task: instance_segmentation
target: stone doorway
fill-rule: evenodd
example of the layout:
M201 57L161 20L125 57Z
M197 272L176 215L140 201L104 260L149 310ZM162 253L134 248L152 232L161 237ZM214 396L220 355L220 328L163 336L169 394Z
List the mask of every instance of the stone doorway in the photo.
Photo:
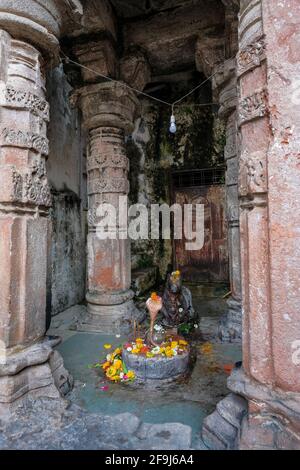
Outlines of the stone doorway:
M226 208L225 183L225 169L219 168L220 169L187 170L183 172L174 172L172 175L172 191L173 195L172 202L178 204L182 207L186 204L204 204L204 246L199 250L186 251L185 246L188 239L173 240L173 265L182 272L183 278L186 282L196 284L219 282L227 284L229 280L227 239L227 230L225 216ZM193 232L197 229L193 218ZM195 210L193 216L195 219Z

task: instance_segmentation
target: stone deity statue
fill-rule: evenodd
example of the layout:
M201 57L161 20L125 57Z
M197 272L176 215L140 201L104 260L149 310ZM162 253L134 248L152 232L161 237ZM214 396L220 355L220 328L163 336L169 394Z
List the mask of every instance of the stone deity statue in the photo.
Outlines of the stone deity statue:
M182 280L180 271L175 271L170 274L168 274L165 288L162 300L162 306L161 313L163 318L161 322L163 326L172 328L177 327L181 324L191 322L195 317L195 312L192 305L192 297L189 289L182 285Z

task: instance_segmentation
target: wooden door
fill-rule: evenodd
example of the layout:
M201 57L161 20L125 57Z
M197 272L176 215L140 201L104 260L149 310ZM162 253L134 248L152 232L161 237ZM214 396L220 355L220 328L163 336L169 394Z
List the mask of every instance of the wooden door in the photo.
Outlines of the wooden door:
M203 248L199 250L187 251L185 247L186 239L178 240L174 240L173 245L173 249L174 261L176 268L181 270L184 280L197 283L208 282L228 282L229 275L228 260L228 253L226 232L227 232L225 216L225 186L222 184L180 188L173 188L173 196L174 202L179 204L183 207L184 204L204 204L204 244ZM193 222L193 231L196 228L194 220Z

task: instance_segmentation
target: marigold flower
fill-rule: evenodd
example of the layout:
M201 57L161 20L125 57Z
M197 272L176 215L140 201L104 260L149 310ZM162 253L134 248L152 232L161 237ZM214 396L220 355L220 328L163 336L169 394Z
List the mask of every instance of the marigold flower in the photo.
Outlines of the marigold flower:
M133 348L131 352L133 353L131 354L139 354L140 350L141 349L135 348Z
M151 300L155 302L159 302L161 299L157 294L156 292L152 292L151 295Z
M104 348L107 349L111 349L112 345L111 347L111 344L104 344Z
M138 338L134 341L137 343L143 343L143 339L142 338Z
M122 349L119 348L115 349L114 354L116 355L120 355L122 351L120 350Z
M207 342L202 345L201 345L200 349L202 353L206 354L210 354L212 352L213 348L212 344L208 342Z
M178 342L176 341L172 341L171 344L171 348L174 349L178 346Z
M122 361L118 359L115 359L113 364L115 368L116 367L118 369L122 369Z
M135 378L135 374L134 371L130 370L129 370L126 375L128 376L126 377L130 380Z
M173 357L174 353L173 353L172 349L170 349L166 348L165 353L167 357Z
M117 374L117 371L115 367L113 366L112 366L108 368L106 372L107 377L110 378L111 378Z
M111 377L111 380L116 382L121 380L120 376L118 375L114 375L116 376Z
M179 340L179 344L182 346L187 346L188 344L188 342L184 340Z
M112 365L111 364L109 361L106 361L106 362L102 364L102 368L105 370Z

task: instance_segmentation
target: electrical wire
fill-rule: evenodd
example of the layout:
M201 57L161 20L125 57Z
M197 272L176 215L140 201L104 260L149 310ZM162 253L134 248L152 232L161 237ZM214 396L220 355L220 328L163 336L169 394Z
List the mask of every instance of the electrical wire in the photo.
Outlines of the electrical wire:
M220 64L215 72L194 88L180 98L173 102L169 102L153 96L147 93L134 88L124 82L114 79L103 74L77 62L71 59L61 50L62 55L61 60L67 64L70 63L88 71L99 77L107 80L114 83L117 83L125 88L129 89L140 95L144 96L155 101L168 106L172 108L172 115L174 112L174 108L180 106L179 104L185 99L192 94L210 80L217 74L221 65L223 66L226 62L231 61L234 57L234 56L227 60L222 64ZM215 105L218 103L206 103L202 104L197 102L194 106L206 106Z

